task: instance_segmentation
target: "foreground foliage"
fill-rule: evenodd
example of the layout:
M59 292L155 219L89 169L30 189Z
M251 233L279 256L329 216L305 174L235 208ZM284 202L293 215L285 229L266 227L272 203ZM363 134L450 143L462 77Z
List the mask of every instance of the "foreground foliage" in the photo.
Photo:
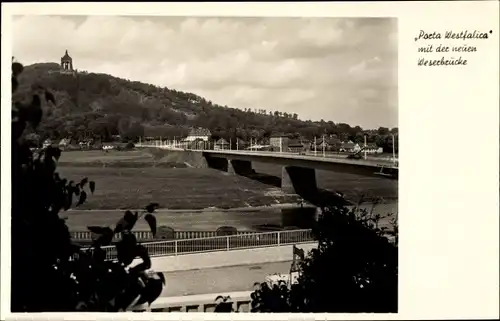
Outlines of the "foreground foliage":
M374 205L371 210L360 210L359 206L350 210L343 205L331 203L325 206L313 231L313 235L318 242L318 247L307 254L294 246L294 270L299 272L298 281L291 286L282 280L277 283L257 282L251 295L251 312L270 312L357 313L396 313L398 309L398 228L397 217L389 213L391 227L379 225L383 217L373 214ZM221 306L219 312L232 312L232 310ZM295 257L300 258L296 262ZM224 303L219 301L220 306Z
M359 312L370 313L377 312L381 313L398 312L398 235L397 218L393 217L391 221L392 231L378 225L382 217L375 215L370 211L354 209L350 210L342 206L331 205L325 208L313 233L318 241L318 248L312 250L300 262L300 276L297 283L289 287L285 285L275 285L271 288L267 283L256 284L252 297L252 312L311 312L350 313Z
M112 230L110 227L89 227L97 236L92 246L84 250L72 243L69 232L64 220L59 217L59 212L82 205L95 190L96 184L85 177L78 182L70 181L60 177L56 170L61 151L57 148L49 147L41 150L36 153L32 152L24 134L29 131L35 132L42 119L42 106L56 103L53 94L40 86L34 86L30 102L26 105L13 100L12 113L12 167L11 282L11 312L116 311L126 310L132 306L145 303L152 303L160 294L165 283L164 275L150 271L151 261L146 249L138 243L131 231L139 218L143 216L155 235L156 231L156 219L153 214L158 204L149 204L141 214L128 211ZM114 262L106 261L106 253L102 247L110 244L114 236L120 234L122 239L117 245L118 260ZM23 65L13 62L12 67L12 90L14 94L18 87L18 77L23 71ZM138 256L143 262L134 266L132 262Z

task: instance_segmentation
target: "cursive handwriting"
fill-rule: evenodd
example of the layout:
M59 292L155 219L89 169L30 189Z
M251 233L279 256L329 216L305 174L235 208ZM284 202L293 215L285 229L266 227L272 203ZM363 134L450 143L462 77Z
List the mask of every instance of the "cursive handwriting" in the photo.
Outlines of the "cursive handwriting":
M427 32L423 30L420 30L419 35L415 37L415 41L422 40L436 40L444 38L445 39L467 40L472 39L488 39L488 35L492 33L492 29L488 32L481 32L477 30L472 31L466 30L460 32L446 31L443 37L442 33L434 31L432 32Z

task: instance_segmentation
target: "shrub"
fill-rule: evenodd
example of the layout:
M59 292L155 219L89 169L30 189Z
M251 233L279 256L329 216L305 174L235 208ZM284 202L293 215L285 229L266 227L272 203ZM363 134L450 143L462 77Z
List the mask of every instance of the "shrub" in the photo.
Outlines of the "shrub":
M214 310L215 313L223 313L234 312L233 308L233 304L232 300L230 296L219 296L215 299L216 305L216 306Z
M282 285L271 288L266 283L256 284L252 296L252 312L313 312L348 313L361 312L368 313L397 312L398 306L398 232L396 218L392 218L393 231L389 231L379 225L381 217L365 210L348 209L342 205L331 205L324 209L317 225L313 230L313 234L318 242L318 248L313 250L300 261L298 283L288 287Z
M175 239L175 230L172 228L167 226L161 225L163 226L159 226L158 229L156 237L157 239L166 240L171 240Z
M11 312L120 311L138 304L153 302L160 294L165 282L164 276L160 273L144 273L150 268L151 262L146 249L138 243L131 231L139 217L144 216L155 235L156 229L156 218L152 215L158 204L149 204L142 214L127 212L114 229L107 227L88 227L91 231L100 235L89 248L83 249L72 243L69 232L64 220L59 217L59 212L83 204L94 191L96 183L83 177L80 182L67 181L56 172L57 162L61 154L61 150L52 146L33 152L29 147L24 135L27 128L35 131L42 118L42 103L54 103L53 94L37 85L33 90L32 101L25 105L13 101L12 110L12 193L11 236L12 249L11 266ZM118 262L105 261L106 253L103 247L109 244L116 233L122 233L122 239L117 245ZM17 77L24 70L20 63L12 63L12 88L13 94L18 87ZM143 263L130 267L134 257L140 257Z
M216 234L217 232L217 236L222 236L235 235L237 234L237 230L235 227L229 226L223 226L218 228L217 227Z

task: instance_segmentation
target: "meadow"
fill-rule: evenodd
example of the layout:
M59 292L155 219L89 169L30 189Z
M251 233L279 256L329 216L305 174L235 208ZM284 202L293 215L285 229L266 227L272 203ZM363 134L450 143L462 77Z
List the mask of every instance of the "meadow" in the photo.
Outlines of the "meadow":
M96 191L80 209L112 209L141 208L151 202L159 203L161 208L176 209L201 209L215 207L223 209L241 207L291 203L297 203L300 199L294 195L285 195L277 185L267 184L245 177L233 175L212 169L200 168L191 168L182 162L177 163L163 154L158 155L145 150L121 151L81 151L63 152L57 169L64 178L77 181L83 177L88 177L96 182ZM374 177L363 177L349 174L325 171L317 171L318 188L342 192L346 198L354 201L362 194L372 197L379 197L397 202L398 195L397 181ZM253 166L257 173L279 177L281 176L281 166L254 162Z

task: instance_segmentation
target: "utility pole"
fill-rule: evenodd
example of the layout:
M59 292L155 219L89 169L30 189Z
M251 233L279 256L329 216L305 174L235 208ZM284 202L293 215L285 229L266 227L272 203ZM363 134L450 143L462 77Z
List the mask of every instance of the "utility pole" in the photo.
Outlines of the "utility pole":
M317 147L316 136L314 136L314 153L316 157L317 155Z
M282 137L280 137L280 153L282 153Z
M394 165L396 163L395 152L395 136L396 135L392 134L392 139L393 155L393 161Z
M323 155L324 158L325 156L325 135L323 135L322 138Z
M367 157L366 151L367 143L366 134L365 136L364 134L364 158L366 161Z
M239 150L239 140L237 137L236 143L237 151Z

